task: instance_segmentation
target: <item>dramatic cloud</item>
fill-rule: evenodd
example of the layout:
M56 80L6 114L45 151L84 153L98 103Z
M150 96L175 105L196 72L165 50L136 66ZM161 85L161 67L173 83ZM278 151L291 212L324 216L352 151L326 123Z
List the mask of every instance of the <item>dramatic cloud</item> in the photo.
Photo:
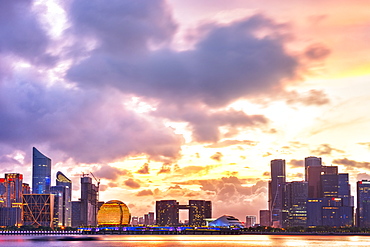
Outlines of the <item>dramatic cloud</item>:
M103 165L100 169L94 172L95 176L99 178L103 178L111 180L116 180L121 176L131 176L131 173L127 170L123 170L107 165Z
M220 162L223 156L224 155L220 152L216 152L215 154L210 157L210 158L219 162Z
M346 158L342 159L336 159L332 161L333 164L342 165L343 165L348 168L368 169L370 169L370 162L359 162L354 160L350 160Z
M314 89L304 93L300 93L295 91L290 92L285 96L288 98L287 101L288 104L293 104L300 103L308 106L312 105L316 105L320 106L321 105L328 104L330 101L327 96L323 91L319 90L314 90Z
M331 152L346 153L342 150L340 150L332 147L328 144L321 144L317 149L312 151L312 153L319 156L324 155L330 155L333 153Z
M124 184L129 187L133 189L137 189L141 187L140 183L138 183L140 182L131 178L127 179L129 180L124 181Z
M304 53L307 58L314 60L321 60L325 58L329 55L331 51L328 48L321 44L314 44L308 47L307 47Z
M255 146L257 143L253 141L247 140L239 141L241 140L227 140L220 142L205 146L208 148L221 148L230 146L235 145L244 145Z
M166 117L173 121L182 122L187 122L193 134L193 140L200 142L217 142L221 137L220 127L231 129L236 135L238 127L242 129L247 128L262 127L268 123L268 119L261 115L249 115L241 111L231 110L220 110L216 111L203 105L187 103L189 104L181 106L171 105L159 105L157 111L152 114L155 116Z
M150 164L146 163L142 166L142 168L137 171L137 173L142 174L149 174L149 165Z
M161 168L158 172L158 174L166 173L170 173L171 171L171 164L169 163L163 163L162 167Z
M289 161L289 165L294 168L303 168L304 166L304 160L296 160L294 159Z
M149 189L147 190L143 190L137 193L136 196L149 196L153 195L153 192Z
M133 1L110 0L108 5L105 0L97 0L93 1L85 0L72 1L68 12L71 23L71 30L76 36L88 38L94 40L97 44L96 52L105 54L113 57L125 55L126 56L147 51L151 45L159 45L171 39L176 29L176 25L173 20L166 2L162 0L155 0L147 1L143 0ZM111 59L107 56L105 62Z
M19 58L24 59L34 64L47 65L49 66L54 64L55 58L48 54L47 51L49 43L49 38L38 20L37 15L32 9L33 1L27 0L21 0L19 1L10 1L2 2L0 12L0 52L1 56L15 56Z
M115 42L119 42L121 49L130 49L132 44L126 40L125 26L121 27L123 19L127 19L123 4L116 6L112 3L112 7L123 11L111 11L108 18L103 18L105 12L96 6L88 15L99 16L92 19L93 24L91 28L87 20L77 21L73 18L76 14L72 11L72 20L74 29L83 31L78 35L84 36L84 30L86 26L98 42L99 46L88 58L72 67L68 72L68 78L82 85L88 85L100 87L108 84L120 89L126 93L133 93L137 95L156 98L171 104L184 104L184 102L201 102L210 106L222 106L241 98L270 93L280 90L284 91L282 81L295 78L299 69L299 60L285 51L283 38L276 31L284 26L276 24L271 20L261 15L254 16L248 19L226 25L208 25L205 34L195 45L194 50L180 51L165 49L160 49L136 56L134 60L130 57L116 56L120 52L120 48L115 49L114 55L110 53L111 47L116 47ZM263 37L257 37L254 33L260 29L273 30L270 35ZM151 38L152 32L145 29L148 33L138 31L139 34L144 36L136 43L143 44L140 40L146 40ZM140 15L130 14L130 20L141 22ZM154 4L147 5L143 2L144 10L149 12ZM81 11L86 12L82 7L85 2L80 1L76 8ZM154 18L153 23L153 31L158 29L158 20ZM163 10L157 7L152 10L160 12L154 16L158 19ZM173 26L171 21L164 21L160 23ZM160 30L169 28L160 26ZM100 13L95 15L95 10ZM153 19L148 19L149 23Z

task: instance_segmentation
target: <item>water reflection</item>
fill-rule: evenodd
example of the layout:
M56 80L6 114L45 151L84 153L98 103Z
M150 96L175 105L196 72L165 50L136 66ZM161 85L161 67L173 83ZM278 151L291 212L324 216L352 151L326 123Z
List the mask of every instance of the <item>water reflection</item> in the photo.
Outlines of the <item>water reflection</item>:
M0 246L18 246L29 247L37 245L37 247L48 246L69 246L80 247L84 246L93 247L107 246L118 247L147 247L152 246L156 247L179 246L196 247L194 246L217 247L246 246L248 247L259 246L270 246L274 247L281 246L333 246L337 247L352 246L370 246L370 236L317 236L313 235L305 236L260 235L226 235L222 236L182 235L134 235L84 236L45 236L41 237L29 236L19 236L1 236L0 242Z

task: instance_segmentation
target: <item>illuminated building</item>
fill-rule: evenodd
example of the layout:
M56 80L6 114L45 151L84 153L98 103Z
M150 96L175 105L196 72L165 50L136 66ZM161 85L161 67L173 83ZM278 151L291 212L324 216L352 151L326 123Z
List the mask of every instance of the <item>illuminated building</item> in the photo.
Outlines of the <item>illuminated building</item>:
M214 227L234 227L243 228L243 224L238 219L233 216L229 215L224 215L213 221L209 222L209 226Z
M367 180L357 181L357 199L356 224L358 227L365 228L370 228L370 181Z
M54 195L54 207L53 226L56 227L63 227L65 226L63 221L64 217L64 211L63 204L65 193L65 187L63 186L51 186L50 193Z
M19 207L0 207L0 226L4 227L7 226L20 226L23 221L22 217L21 219L22 211L21 213L22 209Z
M246 216L245 227L249 228L250 227L254 227L256 223L256 216Z
M328 180L323 184L326 186L335 186L335 182L332 181L334 180L330 180L330 175L337 175L338 173L338 167L336 166L308 166L307 171L308 193L308 197L311 198L321 198L325 196L323 196L322 179L321 175L328 175L324 178ZM329 194L329 192L328 187L323 189Z
M160 226L175 226L179 224L179 211L178 207L179 203L175 200L163 200L159 201L156 201L156 224Z
M308 167L309 174L308 178L310 183L310 179L314 173L319 178L314 178L315 181L319 181L313 194L319 193L317 198L308 198L307 205L307 226L312 228L319 226L327 226L339 228L342 227L349 227L353 226L353 204L351 200L350 187L348 180L348 173L338 174L338 167L334 166L324 166L320 167ZM320 190L316 189L320 187ZM310 195L310 189L309 191L309 197Z
M307 210L306 205L308 194L308 183L304 181L294 181L286 183L285 188L285 204L287 215L283 224L283 227L293 227L300 226L305 227L307 219Z
M37 227L42 226L53 227L54 205L54 194L23 194L23 215L24 225L32 225Z
M213 217L212 216L212 212L211 201L197 200L189 200L189 207L188 205L189 211L189 222L188 224L192 226L204 226L207 224L206 223L205 219Z
M58 171L56 175L56 186L53 186L55 191L58 191L62 198L61 201L62 205L61 206L61 220L60 225L66 227L67 227L71 226L72 208L71 195L72 185L72 181L63 174L62 172Z
M120 201L116 200L112 200L103 204L98 213L97 220L98 218L98 225L101 226L116 226L127 225L130 223L131 215L129 211L129 209L126 204Z
M32 183L32 193L35 194L46 194L50 192L51 178L51 159L44 155L34 147L33 148L33 156Z
M174 226L179 225L179 210L184 209L189 211L189 220L188 224L192 226L206 226L206 219L212 217L212 206L211 201L197 200L189 200L189 205L181 205L175 200L162 200L156 202L156 224L162 226Z
M5 178L0 178L0 205L1 209L0 216L1 220L0 221L0 226L18 226L22 225L23 221L22 216L22 208L23 182L22 184L23 179L23 175L18 173L9 173L5 174Z
M284 210L284 202L285 198L284 191L284 187L286 180L285 164L285 160L280 159L276 159L271 161L271 180L269 183L269 207L271 214L271 224L275 227L281 227L284 220L283 212Z

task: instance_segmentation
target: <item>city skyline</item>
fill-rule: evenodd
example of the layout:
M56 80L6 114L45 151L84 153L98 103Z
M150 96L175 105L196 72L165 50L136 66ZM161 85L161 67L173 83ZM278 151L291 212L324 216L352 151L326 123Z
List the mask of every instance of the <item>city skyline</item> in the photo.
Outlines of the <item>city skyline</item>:
M0 24L0 168L0 174L19 172L23 174L25 183L32 184L32 147L36 147L53 160L51 175L61 170L72 182L72 200L77 200L80 189L80 176L91 172L101 180L99 199L103 201L120 200L127 204L134 216L152 211L158 200L176 200L182 205L193 199L212 201L212 210L214 217L224 214L233 215L243 221L246 215L259 215L259 209L268 209L268 182L270 178L270 161L276 159L286 160L286 181L301 181L305 179L305 157L320 157L324 166L337 165L340 173L348 173L353 196L357 181L370 178L370 141L368 112L370 84L370 50L368 46L370 18L367 12L368 1L358 0L347 3L330 0L305 3L289 0L282 3L270 0L255 1L235 0L226 2L221 0L187 1L164 0L112 1L84 1L25 0L2 2Z

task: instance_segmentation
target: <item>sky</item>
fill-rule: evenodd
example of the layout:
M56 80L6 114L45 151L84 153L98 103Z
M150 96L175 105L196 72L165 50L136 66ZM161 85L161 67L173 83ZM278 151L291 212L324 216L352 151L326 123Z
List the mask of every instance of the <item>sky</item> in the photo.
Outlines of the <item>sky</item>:
M370 103L370 13L368 0L341 1L251 0L166 0L68 0L0 1L0 174L15 172L24 174L24 182L32 184L32 146L52 159L52 173L54 184L56 171L61 171L73 181L73 197L76 201L80 197L79 180L82 174L91 172L100 180L100 200L120 200L128 205L133 216L140 216L155 209L155 200L178 200L182 205L191 200L212 200L214 219L227 213L244 221L246 215L258 215L260 209L267 209L267 183L270 177L270 161L274 159L286 159L288 181L302 181L304 177L304 158L310 156L321 157L324 165L337 165L341 173L349 173L353 194L356 180L370 179L370 119L368 107ZM182 220L186 219L186 212L181 212Z

